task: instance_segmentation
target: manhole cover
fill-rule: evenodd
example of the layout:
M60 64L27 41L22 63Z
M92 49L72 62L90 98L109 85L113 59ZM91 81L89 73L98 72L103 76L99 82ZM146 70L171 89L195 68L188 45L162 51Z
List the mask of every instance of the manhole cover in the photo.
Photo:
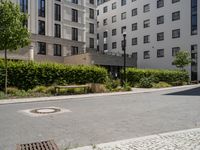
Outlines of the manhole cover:
M57 146L53 140L48 140L50 141L35 142L36 143L21 144L17 145L17 149L15 150L59 150Z
M55 108L38 108L40 109L35 109L30 111L31 113L42 114L49 114L59 112L61 111L61 109Z

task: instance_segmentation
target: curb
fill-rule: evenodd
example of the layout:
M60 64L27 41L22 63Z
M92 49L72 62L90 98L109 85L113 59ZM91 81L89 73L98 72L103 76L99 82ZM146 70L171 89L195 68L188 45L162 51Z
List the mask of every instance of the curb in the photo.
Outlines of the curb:
M12 99L6 99L0 100L0 105L10 104L23 103L40 102L52 101L61 100L75 99L82 98L98 97L105 96L112 96L121 95L134 94L147 93L163 91L177 89L187 88L200 87L200 84L196 84L198 85L190 85L174 87L165 88L157 89L146 89L136 88L132 88L132 91L126 92L120 92L108 93L104 93L86 94L79 95L61 96L56 96L46 97L30 98Z
M110 147L110 149L113 149L114 147L118 147L117 150L120 146L121 145L125 145L129 143L145 140L149 140L153 138L159 138L167 136L170 136L178 134L182 134L190 132L200 132L200 128L195 128L191 129L187 129L178 131L175 131L163 133L156 134L144 136L142 137L138 137L130 139L121 140L112 142L98 144L94 146L96 147L94 149L93 146L89 145L91 146L86 146L70 149L71 150L104 150L104 149L106 150L106 148Z

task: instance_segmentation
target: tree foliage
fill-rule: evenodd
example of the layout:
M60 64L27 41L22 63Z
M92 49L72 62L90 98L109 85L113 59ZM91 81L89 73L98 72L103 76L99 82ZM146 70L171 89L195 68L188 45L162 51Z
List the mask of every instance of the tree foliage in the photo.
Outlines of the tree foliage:
M28 15L21 12L20 13L20 9L18 5L11 2L11 1L6 0L0 2L0 44L0 50L16 50L23 47L27 46L30 42L30 34L28 31L27 27L22 24L27 20L28 16Z
M186 51L181 51L177 53L174 61L173 62L174 65L178 68L182 69L183 71L184 67L185 67L191 63L191 61L190 54Z

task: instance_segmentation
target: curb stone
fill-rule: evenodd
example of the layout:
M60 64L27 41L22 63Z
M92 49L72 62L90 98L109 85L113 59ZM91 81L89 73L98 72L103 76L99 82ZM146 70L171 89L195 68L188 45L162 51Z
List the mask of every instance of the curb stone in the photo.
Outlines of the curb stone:
M30 98L12 99L6 99L0 100L0 105L10 104L23 103L40 102L50 101L61 100L75 99L84 98L96 97L105 96L111 96L122 95L133 94L148 93L162 91L177 89L187 88L191 88L200 87L200 84L195 84L197 85L191 85L181 86L165 88L156 89L152 89L136 88L132 88L132 91L125 92L121 92L105 93L86 94L79 95L61 96L42 97L34 98Z

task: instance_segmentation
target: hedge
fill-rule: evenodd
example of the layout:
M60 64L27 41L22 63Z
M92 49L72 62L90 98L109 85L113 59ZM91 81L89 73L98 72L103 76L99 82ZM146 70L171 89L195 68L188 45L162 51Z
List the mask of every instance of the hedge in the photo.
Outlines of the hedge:
M106 69L102 68L103 67L91 66L76 66L60 64L50 63L37 63L33 62L15 61L8 61L8 86L15 87L26 90L34 88L34 87L39 85L48 86L54 84L76 84L97 83L103 83L106 81L107 73ZM0 89L4 88L5 75L4 77L4 64L3 60L0 60Z
M148 77L152 76L158 79L159 81L168 83L173 85L174 84L182 83L184 82L188 82L189 80L189 76L187 72L186 71L172 70L164 70L148 69L144 69L128 68L126 74L127 72L127 81L132 85L134 85L139 82L141 78Z

